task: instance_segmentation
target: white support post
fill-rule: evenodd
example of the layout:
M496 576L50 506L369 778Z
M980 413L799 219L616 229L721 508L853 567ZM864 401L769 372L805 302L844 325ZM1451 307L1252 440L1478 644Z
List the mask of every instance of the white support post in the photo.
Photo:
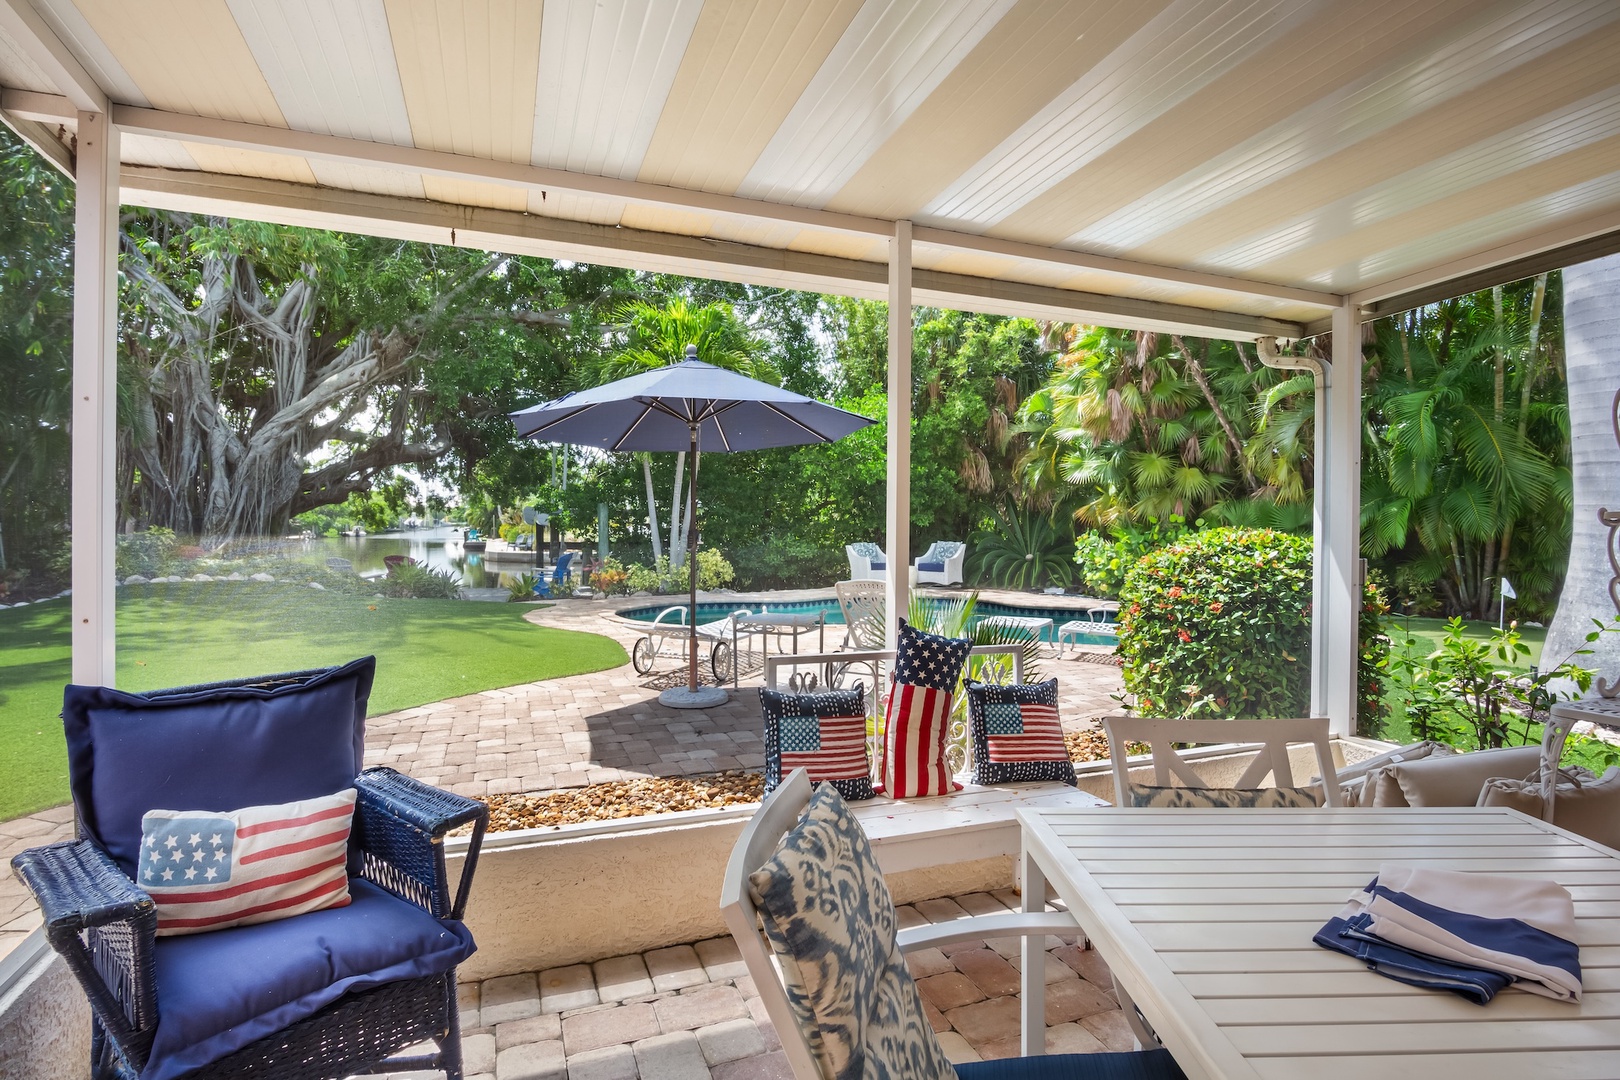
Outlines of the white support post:
M909 602L911 425L912 337L912 223L898 220L890 247L888 305L888 371L886 533L887 581L885 627L886 648L897 648L899 619L905 614Z
M1342 735L1354 734L1356 714L1356 676L1360 595L1360 502L1362 357L1360 308L1347 297L1332 312L1332 365L1319 393L1316 412L1311 714L1329 716L1331 732Z
M77 684L113 686L115 681L116 380L117 272L120 135L106 113L78 114L74 280L71 533L72 555L72 679Z

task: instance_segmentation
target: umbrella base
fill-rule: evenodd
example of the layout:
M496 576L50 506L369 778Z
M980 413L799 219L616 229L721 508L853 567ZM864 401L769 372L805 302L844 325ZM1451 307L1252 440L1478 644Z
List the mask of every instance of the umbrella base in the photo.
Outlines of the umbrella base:
M730 697L725 689L717 686L700 686L694 691L685 686L664 690L659 696L659 703L665 706L678 709L702 709L715 707L726 703Z

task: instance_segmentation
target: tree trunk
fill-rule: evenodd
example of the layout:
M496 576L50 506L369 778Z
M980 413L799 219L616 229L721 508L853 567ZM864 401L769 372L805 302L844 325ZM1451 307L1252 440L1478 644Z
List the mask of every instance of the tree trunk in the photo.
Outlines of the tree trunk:
M680 450L677 454L671 507L670 536L669 546L671 570L679 569L683 563L685 551L685 528L683 527L682 488L686 462L686 452Z
M648 522L653 550L654 563L663 554L656 507L654 487L650 467L650 454L644 453L641 456L647 500Z
M1572 461L1574 514L1570 559L1558 610L1550 627L1542 656L1543 667L1557 664L1582 645L1595 619L1608 623L1618 614L1609 588L1616 571L1611 563L1611 530L1599 520L1599 510L1620 511L1620 444L1616 426L1620 389L1620 254L1567 268L1563 271L1564 325ZM1620 678L1620 634L1606 634L1593 645L1593 654L1576 660L1611 681Z

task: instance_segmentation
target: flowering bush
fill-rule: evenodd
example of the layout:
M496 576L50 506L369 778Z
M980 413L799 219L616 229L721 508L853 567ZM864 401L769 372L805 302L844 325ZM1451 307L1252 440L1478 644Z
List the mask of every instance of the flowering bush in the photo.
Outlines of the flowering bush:
M1075 559L1079 566L1078 574L1083 591L1095 597L1117 599L1123 586L1127 572L1144 554L1177 541L1189 532L1182 518L1174 515L1165 522L1153 521L1148 526L1116 525L1106 533L1093 531L1082 534L1075 543Z
M590 575L589 582L591 588L608 595L614 595L626 591L629 572L619 561L610 557L604 561L600 568Z
M1124 681L1142 716L1286 717L1307 715L1309 706L1312 570L1311 539L1265 530L1220 528L1198 532L1140 558L1127 572L1121 594L1120 641Z

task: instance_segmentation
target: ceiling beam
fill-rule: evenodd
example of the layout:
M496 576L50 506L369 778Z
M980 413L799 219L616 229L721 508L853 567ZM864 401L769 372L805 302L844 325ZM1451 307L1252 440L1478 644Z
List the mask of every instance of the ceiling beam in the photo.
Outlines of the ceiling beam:
M65 176L71 179L75 177L75 165L72 153L47 125L20 117L0 109L0 121Z
M119 105L113 111L114 120L126 134L203 143L465 180L624 201L682 211L799 226L806 229L888 239L893 233L893 222L802 207L446 153ZM1069 250L1049 248L935 228L918 228L914 242L952 250L994 255L1116 275L1129 279L1216 290L1231 294L1332 308L1337 301L1327 293ZM0 107L43 122L70 117L68 104L45 95L5 90L0 96Z
M1541 231L1536 234L1396 278L1353 294L1351 300L1362 308L1364 321L1515 281L1620 251L1620 210L1613 210Z
M887 296L886 264L512 212L310 186L280 181L131 166L121 171L124 201L138 205L554 258L871 299ZM1248 315L917 269L914 273L916 302L973 311L1094 323L1225 338L1299 337L1301 325Z
M35 63L75 110L96 113L106 113L110 104L106 93L27 0L0 0L0 32L11 39L26 56Z
M919 226L914 229L913 243L1040 262L1137 279L1208 289L1332 308L1338 304L1334 294L1269 283L1243 280L1192 270L1158 265L1064 249L1051 248L985 236L976 236L943 229Z

